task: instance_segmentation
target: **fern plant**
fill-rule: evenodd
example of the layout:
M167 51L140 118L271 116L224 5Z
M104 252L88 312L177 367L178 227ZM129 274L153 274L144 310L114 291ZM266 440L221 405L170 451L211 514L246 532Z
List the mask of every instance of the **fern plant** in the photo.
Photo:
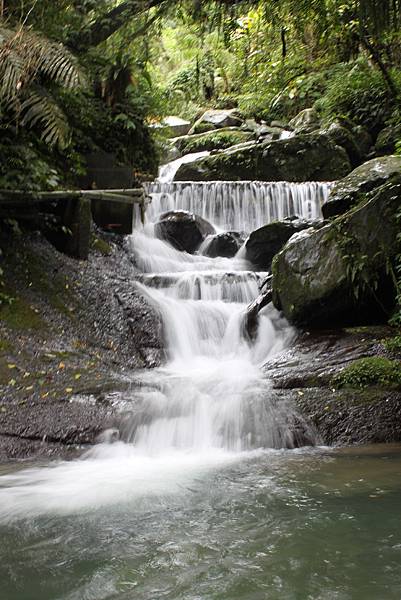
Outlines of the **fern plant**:
M0 108L11 114L18 124L24 127L40 129L43 141L51 146L57 145L61 148L68 146L70 136L67 119L51 92L56 88L75 89L82 84L82 76L75 57L61 44L52 41L27 29L21 28L14 30L0 24Z

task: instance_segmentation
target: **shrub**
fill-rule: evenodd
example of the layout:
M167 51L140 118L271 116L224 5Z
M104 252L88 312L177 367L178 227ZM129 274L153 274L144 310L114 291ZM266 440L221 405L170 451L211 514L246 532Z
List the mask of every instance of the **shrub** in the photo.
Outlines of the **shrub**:
M361 388L378 385L396 387L401 385L401 365L400 361L392 360L382 357L371 357L364 358L354 361L333 378L333 384L337 387Z

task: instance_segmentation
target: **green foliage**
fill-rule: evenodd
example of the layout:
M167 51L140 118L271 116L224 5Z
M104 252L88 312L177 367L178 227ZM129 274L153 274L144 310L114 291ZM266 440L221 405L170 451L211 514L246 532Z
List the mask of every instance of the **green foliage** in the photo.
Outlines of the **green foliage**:
M49 40L21 27L15 30L0 26L0 106L11 115L17 123L28 128L37 128L43 141L51 146L56 144L62 148L67 146L69 142L69 134L68 125L65 116L51 94L52 87L59 86L68 89L74 89L81 84L81 76L76 59L62 45Z
M397 336L383 340L383 344L388 351L394 353L401 353L401 335L395 335Z
M251 140L253 138L253 134L240 131L223 131L213 131L200 135L188 136L187 140L181 146L181 151L184 153L192 153L215 149L225 149L237 144Z
M390 387L401 386L401 365L400 361L392 360L382 357L370 357L364 358L354 361L333 378L333 384L337 387L362 388L378 385Z
M356 123L365 126L370 130L378 132L383 127L390 116L394 107L394 100L391 96L384 80L380 72L372 67L364 60L358 60L350 70L348 65L343 65L338 71L336 75L329 80L324 96L317 102L317 106L322 112L324 117L337 116L346 116ZM394 79L401 94L401 78L399 73L393 72Z

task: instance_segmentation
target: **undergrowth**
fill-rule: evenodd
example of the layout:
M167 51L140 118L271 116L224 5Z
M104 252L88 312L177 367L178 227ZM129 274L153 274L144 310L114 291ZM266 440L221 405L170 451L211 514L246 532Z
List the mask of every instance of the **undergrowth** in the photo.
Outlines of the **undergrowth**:
M333 378L333 383L336 387L363 388L378 385L390 387L396 387L401 386L401 362L397 360L392 360L382 357L371 357L359 359L353 362Z

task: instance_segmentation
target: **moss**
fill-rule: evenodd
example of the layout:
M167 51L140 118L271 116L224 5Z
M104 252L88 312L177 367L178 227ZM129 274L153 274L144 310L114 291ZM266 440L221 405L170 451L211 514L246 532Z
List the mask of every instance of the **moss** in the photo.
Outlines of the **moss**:
M400 361L392 360L382 357L371 357L364 358L354 361L333 378L333 383L336 387L359 388L363 388L371 386L396 387L401 387L401 365Z
M3 306L0 310L0 321L4 322L10 328L18 330L38 330L43 329L47 326L45 323L33 307L29 305L26 301L18 297L9 305Z
M98 252L104 256L110 256L112 252L112 249L110 245L104 240L98 237L94 236L91 245L92 249Z
M6 353L12 351L13 346L12 345L9 341L4 339L0 339L0 353Z
M389 352L396 353L401 353L401 335L396 335L394 337L382 340L382 342L385 347Z
M237 144L252 140L254 136L252 133L240 131L232 131L218 130L205 134L188 136L187 138L181 147L182 152L187 153L192 153L205 151L209 151L215 149L226 149Z

